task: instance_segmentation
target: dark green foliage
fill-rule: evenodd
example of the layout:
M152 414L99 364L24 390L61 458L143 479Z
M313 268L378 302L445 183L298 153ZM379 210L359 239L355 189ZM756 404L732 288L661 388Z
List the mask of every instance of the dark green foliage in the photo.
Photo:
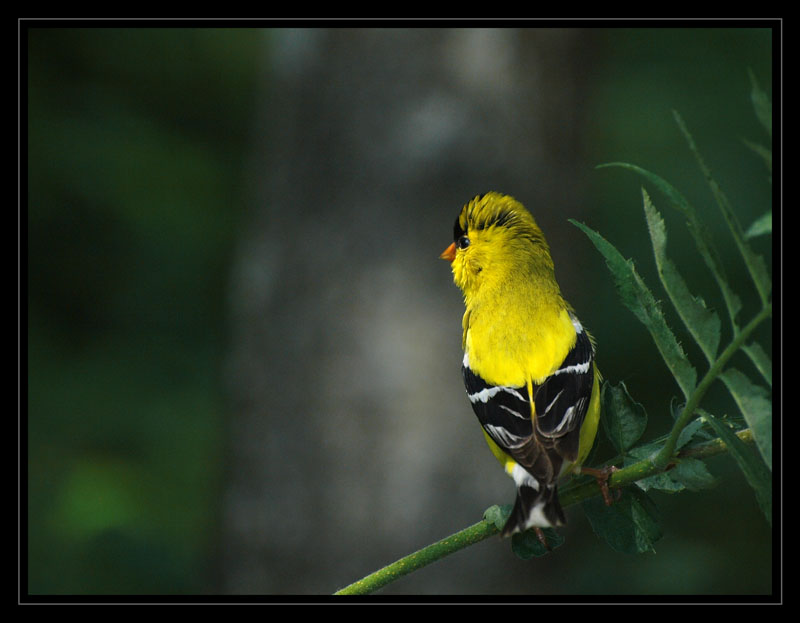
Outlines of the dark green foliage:
M517 533L512 536L512 550L521 559L526 560L532 557L541 557L552 551L563 544L566 539L554 529L545 527L542 531L547 542L547 547L539 540L534 530L528 530L522 533Z
M220 383L220 364L225 348L227 275L242 203L240 169L255 100L256 53L262 35L255 31L181 28L33 28L27 30L27 195L26 216L28 288L27 297L28 585L31 593L195 593L206 590L212 576L207 554L213 541L223 460L225 398Z
M753 490L767 521L771 523L771 484L772 446L771 361L759 342L745 343L758 325L771 316L771 280L764 261L748 244L748 238L771 233L771 213L756 221L744 234L727 198L707 167L681 117L675 112L675 119L709 186L739 252L751 276L761 310L742 327L737 317L742 309L742 296L727 278L711 235L690 202L666 180L630 163L614 163L640 175L665 196L669 203L683 214L702 260L712 273L728 307L732 339L720 353L722 323L716 312L708 308L703 298L693 295L667 252L667 229L647 191L642 187L643 205L659 279L675 312L707 360L708 370L701 379L672 329L668 326L662 307L635 268L609 241L583 224L572 221L585 232L606 261L624 305L645 325L685 399L673 412L675 421L668 437L634 447L646 427L647 415L643 407L631 398L623 383L616 387L607 382L602 387L603 429L627 466L646 460L666 470L638 481L635 487L627 488L619 501L608 508L597 496L582 503L594 529L615 550L633 553L651 551L661 534L656 506L646 492L652 490L670 492L703 490L718 483L702 460L678 455L678 451L695 439L709 439L709 430L723 441ZM728 423L700 409L701 400L714 380L720 380L729 391L755 441L758 453L739 439ZM771 389L753 382L741 371L726 365L737 349L745 352ZM759 120L771 136L771 119L768 99L753 80L753 100ZM760 145L756 151L764 157L771 152ZM771 156L764 159L771 167Z
M607 506L601 498L595 497L583 502L582 506L595 532L617 551L634 554L655 551L654 545L662 536L659 512L653 501L642 491L635 487L628 487L612 505Z
M637 442L646 429L647 423L647 414L643 406L632 399L624 383L614 386L607 381L602 387L601 394L603 431L619 453L623 454Z
M707 413L704 417L728 447L730 453L745 476L755 493L760 506L768 522L772 523L772 475L763 460L759 455L737 438L733 431L725 422L718 419Z

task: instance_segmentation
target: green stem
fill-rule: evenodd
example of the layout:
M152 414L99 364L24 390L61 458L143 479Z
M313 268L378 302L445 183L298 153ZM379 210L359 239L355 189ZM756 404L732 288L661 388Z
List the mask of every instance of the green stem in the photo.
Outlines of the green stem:
M680 433L694 415L704 395L712 383L720 374L731 357L744 343L749 336L761 322L771 315L773 306L769 303L740 331L736 334L731 342L715 361L689 398L681 414L675 423L665 444L654 459L655 465L663 468L672 459Z
M677 455L679 459L684 458L693 458L700 459L709 457L727 451L726 443L720 438L715 439L702 443L683 448ZM751 429L747 428L739 431L735 434L745 443L754 443L754 438Z
M403 576L475 543L479 542L499 532L495 523L483 520L475 524L403 558L336 592L336 595L368 594Z
M421 549L337 591L334 595L362 595L371 593L401 577L471 545L498 534L500 530L495 523L485 519L444 539ZM613 472L608 481L609 487L618 488L663 471L666 468L659 468L648 458ZM564 490L560 495L560 501L563 507L568 507L600 494L600 490L595 481L589 481ZM704 458L727 451L726 445L718 438L711 441L686 447L678 453L678 458ZM750 443L754 440L749 428L736 433L744 441Z

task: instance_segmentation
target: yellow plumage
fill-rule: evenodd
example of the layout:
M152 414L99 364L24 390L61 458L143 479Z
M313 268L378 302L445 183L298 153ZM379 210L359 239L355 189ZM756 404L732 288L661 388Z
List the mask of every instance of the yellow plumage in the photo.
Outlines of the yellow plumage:
M468 202L459 214L454 227L454 241L441 256L451 261L455 284L463 291L466 310L463 319L464 377L467 393L492 451L518 486L517 501L502 534L560 524L565 521L557 496L557 479L568 470L578 469L593 445L599 419L599 375L594 364L594 343L562 296L555 278L553 263L545 238L531 214L514 198L496 193L487 193Z

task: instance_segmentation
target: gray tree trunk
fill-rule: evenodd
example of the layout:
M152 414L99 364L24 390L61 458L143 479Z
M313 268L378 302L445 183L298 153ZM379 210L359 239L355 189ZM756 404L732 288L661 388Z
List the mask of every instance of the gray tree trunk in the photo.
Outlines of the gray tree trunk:
M591 167L581 160L582 106L591 63L591 36L584 31L567 29L455 29L278 30L272 33L261 120L250 177L253 200L237 251L231 291L231 350L227 368L231 399L229 463L222 521L221 570L224 589L232 593L279 594L327 594L396 559L479 520L487 506L513 502L514 489L489 452L466 399L460 377L462 304L447 263L436 258L452 239L452 224L462 204L475 195L492 189L514 195L533 211L554 248L561 236L579 237L565 219L583 217L582 179ZM488 541L384 589L385 593L557 592L557 580L514 558L507 543ZM568 281L568 249L556 253L557 276Z

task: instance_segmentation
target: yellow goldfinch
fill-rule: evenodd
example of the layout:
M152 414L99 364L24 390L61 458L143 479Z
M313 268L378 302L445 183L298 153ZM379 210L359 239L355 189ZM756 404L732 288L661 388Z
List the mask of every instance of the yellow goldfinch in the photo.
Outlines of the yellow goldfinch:
M544 235L529 212L512 197L492 192L471 199L458 214L454 228L454 241L440 256L451 262L455 283L463 292L466 309L463 319L463 375L467 394L493 453L516 483L517 495L514 507L500 535L505 536L534 527L540 540L547 545L540 528L564 525L565 517L557 497L557 481L562 474L578 472L594 441L600 416L599 377L594 361L594 342L561 294L554 273L554 267Z

